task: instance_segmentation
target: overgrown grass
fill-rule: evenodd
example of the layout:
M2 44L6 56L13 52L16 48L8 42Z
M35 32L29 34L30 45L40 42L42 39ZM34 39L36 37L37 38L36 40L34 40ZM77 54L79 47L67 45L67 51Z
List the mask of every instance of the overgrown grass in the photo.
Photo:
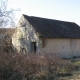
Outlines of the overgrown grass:
M55 80L55 78L63 77L67 76L71 76L72 75L72 71L73 71L77 70L76 66L73 64L72 64L70 60L65 60L61 58L54 54L48 53L49 54L43 53L45 54L38 53L34 54L32 53L24 55L20 53L21 54L13 53L0 53L0 80L20 80L24 77L28 80Z
M62 80L79 80L80 78L80 57L74 57L69 59L67 60L69 60L71 65L73 65L73 69L71 69L72 76L65 76L65 77L60 79L60 80L64 79Z

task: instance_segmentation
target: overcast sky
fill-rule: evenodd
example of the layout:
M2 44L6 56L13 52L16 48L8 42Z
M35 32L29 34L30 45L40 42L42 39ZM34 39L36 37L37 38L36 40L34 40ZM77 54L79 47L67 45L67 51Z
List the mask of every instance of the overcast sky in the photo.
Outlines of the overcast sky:
M47 18L61 20L65 21L76 22L79 26L80 24L80 0L9 0L9 4L10 8L18 9L17 8L21 9L21 11L16 14L16 18L19 19L15 22L18 23L18 21L23 13L24 14L31 16L35 16Z

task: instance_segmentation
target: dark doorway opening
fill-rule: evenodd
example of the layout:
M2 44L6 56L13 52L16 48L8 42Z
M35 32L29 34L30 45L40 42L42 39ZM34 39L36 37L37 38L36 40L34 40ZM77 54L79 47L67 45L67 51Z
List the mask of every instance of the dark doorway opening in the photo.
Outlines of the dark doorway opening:
M36 52L36 42L31 42L31 52Z

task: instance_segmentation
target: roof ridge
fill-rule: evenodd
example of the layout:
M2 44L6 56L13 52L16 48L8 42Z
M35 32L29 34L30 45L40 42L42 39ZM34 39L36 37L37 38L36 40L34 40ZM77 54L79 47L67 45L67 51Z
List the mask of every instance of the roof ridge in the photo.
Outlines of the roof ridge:
M23 13L24 18L28 19L27 20L38 33L42 35L40 36L43 36L45 38L80 38L80 26L78 25L74 22L70 22L58 20L51 19L39 17L32 16L28 16L24 14Z
M57 21L64 22L75 23L75 22L66 21L55 19L48 18L35 16L30 16L25 14L21 14L25 17L25 16L30 17L42 19L52 20Z

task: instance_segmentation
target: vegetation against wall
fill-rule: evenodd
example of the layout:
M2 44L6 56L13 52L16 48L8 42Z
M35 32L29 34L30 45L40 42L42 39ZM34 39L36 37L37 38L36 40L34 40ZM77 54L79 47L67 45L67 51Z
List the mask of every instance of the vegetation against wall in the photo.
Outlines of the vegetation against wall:
M77 70L78 68L78 66L76 66L72 64L71 64L69 60L65 60L60 58L57 56L53 54L29 54L30 55L17 54L13 53L15 54L9 53L10 54L4 53L0 53L0 80L22 80L23 76L24 77L28 80L59 80L55 78L57 78L66 76L73 74L71 73L73 70Z

